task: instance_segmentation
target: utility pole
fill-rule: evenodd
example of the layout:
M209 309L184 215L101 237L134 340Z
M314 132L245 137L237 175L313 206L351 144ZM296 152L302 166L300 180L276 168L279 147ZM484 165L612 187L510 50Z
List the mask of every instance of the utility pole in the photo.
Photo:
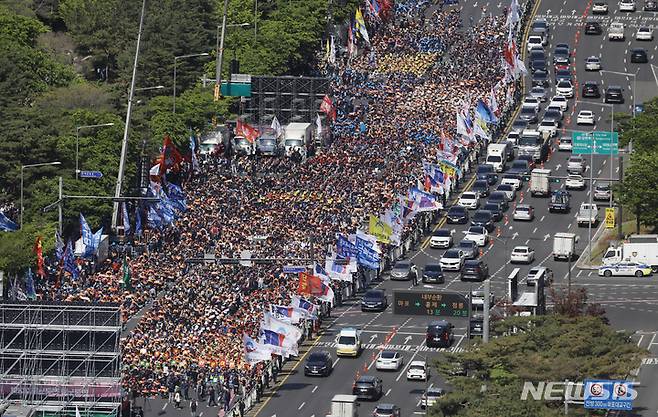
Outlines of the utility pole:
M139 56L142 32L145 12L146 0L143 0L138 33L137 42L133 67L131 84L128 101L126 118L123 137L119 168L115 193L115 198L119 198L122 191L122 185L124 177L125 161L127 154L128 141L131 117L133 99L135 90L136 78L136 74ZM117 233L117 227L119 211L119 202L115 200L114 205L111 226L113 231Z
M58 198L58 227L59 235L62 236L63 211L63 180L62 176L59 177Z
M218 101L221 96L221 72L223 61L224 42L225 36L227 16L228 2L230 0L224 0L223 15L221 29L221 36L219 37L218 42L216 54L217 58L216 63L216 82L214 94L214 100Z
M622 223L623 221L623 204L619 203L618 211L618 215L617 228L618 239L623 239ZM619 155L619 182L620 190L623 186L623 156ZM612 194L612 188L611 191Z
M484 314L483 321L483 343L488 343L489 339L489 331L490 299L490 279L486 279L484 282L484 295L483 316Z
M572 279L571 272L571 268L573 253L570 252L568 255L568 295L570 298L571 292L571 285Z

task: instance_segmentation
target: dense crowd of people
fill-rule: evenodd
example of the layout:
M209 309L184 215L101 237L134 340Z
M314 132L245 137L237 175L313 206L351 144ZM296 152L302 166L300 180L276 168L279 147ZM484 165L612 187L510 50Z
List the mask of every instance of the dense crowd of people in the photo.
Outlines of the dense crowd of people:
M226 404L257 384L264 370L263 364L250 368L243 361L242 334L256 337L263 311L271 304L288 304L297 287L297 277L282 273L281 264L252 266L192 264L184 261L211 253L218 257L237 257L246 250L254 257L307 258L312 255L323 264L326 253L335 243L336 233L351 233L363 225L369 214L380 214L423 175L422 160L437 161L441 137L456 135L455 112L464 103L485 97L504 76L499 66L504 37L504 16L487 16L476 27L465 29L458 9L437 9L428 16L414 12L410 19L402 6L395 5L399 15L377 26L368 50L332 68L332 95L339 116L332 126L333 143L302 163L287 158L227 158L219 153L205 160L200 174L195 175L184 185L189 210L167 231L148 230L141 242L147 249L128 260L132 274L132 290L122 287L121 254L116 253L102 266L79 265L83 272L79 280L64 279L55 286L41 286L40 298L79 301L121 302L123 319L133 316L149 301L154 301L123 343L124 387L141 395L166 395L185 390L202 391ZM502 108L515 93L514 85L502 84L495 90ZM456 141L455 156L459 161L468 156L470 149ZM423 10L428 1L402 1L412 10ZM337 294L345 283L335 281Z

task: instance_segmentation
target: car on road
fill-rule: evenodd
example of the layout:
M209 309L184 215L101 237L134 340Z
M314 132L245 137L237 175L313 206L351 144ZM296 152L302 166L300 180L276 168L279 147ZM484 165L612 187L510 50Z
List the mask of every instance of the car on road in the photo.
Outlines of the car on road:
M490 186L487 180L476 180L473 184L471 188L473 191L477 192L480 198L489 196L489 188Z
M571 71L567 68L568 69L560 69L555 71L556 84L557 83L561 81L570 81L570 83L573 79Z
M478 246L477 248L477 243L471 240L467 239L462 239L457 246L456 249L460 250L464 255L464 260L475 259L478 257L479 253Z
M520 159L517 159L513 161L508 173L512 174L525 175L529 174L531 170L528 161Z
M570 62L570 54L568 49L566 48L560 47L556 47L554 51L553 57L553 61L554 65L568 65Z
M520 160L527 161L530 172L528 172L528 174L534 169L536 168L536 164L533 155L529 154L522 154L517 156L516 160Z
M445 391L441 388L437 387L430 387L421 395L420 405L421 409L426 409L426 408L434 406L439 399L445 395Z
M433 249L446 248L450 248L453 243L453 238L454 230L450 230L442 228L433 232L430 238L429 246Z
M537 86L532 88L530 92L530 96L534 98L539 100L541 102L545 102L547 98L546 90L542 87L541 86Z
M382 403L377 405L377 406L373 412L373 417L401 417L401 412L400 408L396 405L387 403Z
M549 79L548 72L544 70L537 70L533 72L532 77L532 86L537 86L548 87L550 83L549 84Z
M521 187L523 183L523 179L521 175L522 174L511 173L507 173L503 174L501 181L501 185L509 185L516 191L518 191Z
M440 284L444 283L444 277L442 269L440 264L436 263L427 263L423 269L422 278L422 282L428 284Z
M593 3L592 8L592 12L594 15L601 14L607 14L608 12L608 4L602 1L597 1Z
M404 358L399 352L388 350L383 350L377 357L375 366L377 370L388 370L397 371L404 363Z
M380 398L383 394L382 380L378 377L367 375L363 375L358 378L355 382L353 386L352 393L360 400L376 400Z
M579 125L593 125L595 124L594 113L590 110L581 110L578 114L576 123Z
M612 194L612 190L610 184L605 182L595 184L593 199L596 201L606 201L610 200Z
M605 103L613 103L622 104L624 103L623 90L620 86L614 85L609 86L605 92Z
M558 143L558 151L572 151L573 146L572 139L571 137L561 137Z
M425 361L412 361L409 365L406 375L407 380L417 380L426 381L429 376L429 370Z
M538 109L535 107L525 106L523 107L522 107L518 117L521 121L522 120L526 121L529 125L536 124L538 121Z
M328 351L317 351L310 354L307 359L304 368L304 376L329 376L333 369L333 361L331 355Z
M506 139L506 142L510 143L512 146L516 145L520 136L520 132L512 130L512 131L509 132Z
M531 35L537 35L541 36L546 39L547 39L549 35L550 29L549 25L546 19L538 18L534 20L531 26Z
M546 121L555 121L557 127L561 127L561 122L563 118L563 113L560 107L556 106L548 106L544 114L544 118L542 118Z
M652 272L650 265L633 262L622 262L617 264L601 266L598 271L598 275L607 277L616 276L633 276L640 277L649 276Z
M535 258L535 251L531 248L527 246L517 246L512 249L510 259L510 263L526 263L528 264L533 262Z
M501 208L505 211L509 208L509 201L505 192L499 191L495 191L491 193L489 197L488 202L497 202L501 204Z
M589 56L585 61L585 70L588 71L598 71L602 69L601 59L599 57L593 56Z
M516 132L520 133L528 127L528 123L523 120L517 119L513 122L512 127L512 132Z
M586 81L583 85L582 90L582 94L581 94L583 98L600 98L601 95L600 92L598 85L595 81Z
M571 81L566 80L562 80L557 83L556 90L557 94L561 95L568 98L572 98L574 94L573 87Z
M457 204L466 208L474 210L478 208L480 204L478 194L475 192L464 192L460 197Z
M493 213L492 214L490 210L483 209L475 212L475 213L471 222L471 226L481 226L489 231L493 231L494 227L494 221L495 221Z
M569 174L565 182L565 188L568 190L582 190L586 188L586 184L584 178L580 175L573 174Z
M440 265L443 271L460 271L465 261L465 255L463 251L455 248L447 250L440 259Z
M543 119L538 126L538 131L544 135L544 137L550 138L557 135L558 127L558 121L551 119Z
M545 60L543 59L535 59L537 60L532 60L530 63L530 68L532 72L539 71L537 70L547 71L547 65Z
M483 205L483 210L489 211L491 214L493 222L497 222L503 219L504 211L501 204L496 202L486 202L484 206ZM484 226L490 228L493 232L493 226Z
M635 48L631 50L630 57L630 62L633 63L648 63L648 55L646 49L642 48Z
M553 272L550 268L542 267L534 267L529 270L526 279L526 284L529 286L535 286L541 277L543 277L546 286L550 286L553 282L553 276L554 276Z
M571 155L567 160L567 172L571 174L582 174L586 170L586 166L584 158L580 155Z
M570 212L570 193L566 191L561 190L557 190L552 193L550 201L548 205L549 213L560 212Z
M429 322L426 332L426 347L442 347L446 348L450 347L454 340L454 336L453 332L454 326L449 322L445 320L440 320L436 321Z
M527 48L527 52L529 53L535 48L543 48L546 44L546 42L542 36L536 35L532 35L528 37L526 48Z
M380 289L369 289L363 296L361 302L361 312L372 311L383 311L387 308L388 304L388 299L384 290Z
M636 7L635 0L620 0L619 5L619 10L623 12L634 12L636 11Z
M465 233L464 240L470 240L476 243L478 247L483 247L488 243L489 239L488 233L486 228L482 226L471 226Z
M467 260L464 265L460 274L460 281L476 281L481 282L489 278L489 270L487 264L480 260Z
M538 108L538 110L541 106L541 101L539 98L532 95L530 95L525 97L523 103L522 102L522 107L529 107ZM543 87L533 87L535 88L539 88L543 89Z
M397 261L391 270L390 275L390 280L411 280L416 281L418 277L418 274L416 265L409 261Z
M551 100L549 104L549 107L554 106L559 106L564 113L568 108L568 101L566 97L559 95L555 95Z
M611 41L615 40L620 41L624 41L625 37L625 28L623 23L619 22L614 22L610 24L608 32L608 40ZM600 25L599 28L600 31Z
M598 22L594 21L587 21L585 25L585 34L588 35L600 35L602 34L602 30L601 26Z
M483 310L485 302L485 292L480 290L474 290L470 292L470 296L471 306L472 310ZM490 292L489 299L489 308L492 308L495 304L495 296L493 292Z
M498 176L495 172L494 166L490 164L481 164L477 166L476 174L478 180L486 180L490 186L494 184L498 181Z
M448 224L466 224L469 220L469 216L468 211L465 207L461 206L451 206L446 215L446 220Z
M531 205L525 204L517 204L515 209L513 213L513 220L518 221L522 220L525 221L532 221L534 218L534 209Z
M512 201L515 199L516 195L516 191L514 187L512 185L508 184L502 184L502 183L496 188L496 192L501 192L505 193L506 196L508 201Z
M644 4L644 11L658 11L658 2L653 0L646 0Z
M644 26L639 28L638 28L636 33L635 38L638 41L652 41L653 39L653 32L651 28Z
M349 356L358 357L361 350L361 331L357 329L349 327L341 329L336 339L336 354L339 356Z

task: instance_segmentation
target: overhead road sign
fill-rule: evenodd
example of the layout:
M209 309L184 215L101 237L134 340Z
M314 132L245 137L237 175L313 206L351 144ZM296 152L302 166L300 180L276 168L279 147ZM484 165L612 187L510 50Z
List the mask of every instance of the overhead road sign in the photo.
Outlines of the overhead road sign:
M103 177L103 176L102 172L98 171L80 171L80 177L82 178L99 179Z
M632 400L637 397L637 392L633 387L635 383L633 381L613 380L584 380L584 408L589 409L627 410L632 410Z
M394 314L407 315L430 316L469 317L469 300L463 295L458 293L434 291L394 291Z
M592 132L572 132L572 154L584 154L588 155L592 153L596 155L618 155L619 149L618 132L600 131L596 131Z
M221 96L246 97L251 97L252 93L251 87L251 83L230 83L222 82L221 87Z

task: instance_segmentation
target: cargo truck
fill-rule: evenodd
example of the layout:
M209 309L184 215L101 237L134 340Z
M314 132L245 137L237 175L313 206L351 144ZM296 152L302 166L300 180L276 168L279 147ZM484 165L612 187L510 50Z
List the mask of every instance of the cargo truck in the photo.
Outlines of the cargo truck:
M294 122L287 125L284 130L284 151L286 156L288 157L292 156L295 151L298 151L303 158L309 155L314 142L314 133L313 124L309 123L302 123Z
M576 218L578 226L590 225L595 226L598 222L598 206L595 204L582 203Z
M551 174L551 170L537 168L532 170L531 174L530 183L530 190L531 196L548 196L550 193L550 188L549 177Z
M651 267L654 273L658 273L658 235L633 235L629 236L628 240L616 245L611 245L606 251L603 257L602 261L604 265L612 265L621 262L634 262L647 264Z
M565 260L574 259L575 255L575 246L579 239L577 235L573 233L557 233L554 235L553 246L553 256L554 260L565 259Z

